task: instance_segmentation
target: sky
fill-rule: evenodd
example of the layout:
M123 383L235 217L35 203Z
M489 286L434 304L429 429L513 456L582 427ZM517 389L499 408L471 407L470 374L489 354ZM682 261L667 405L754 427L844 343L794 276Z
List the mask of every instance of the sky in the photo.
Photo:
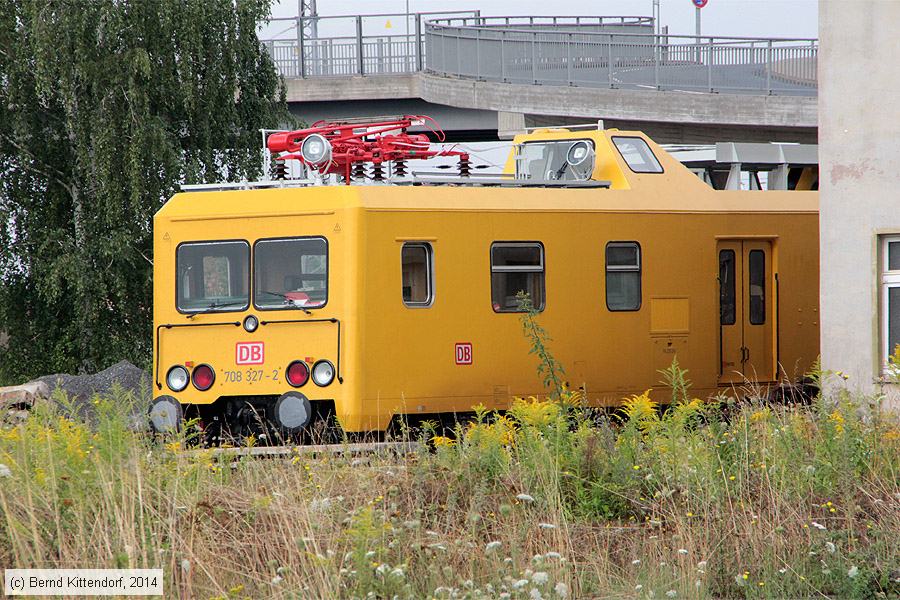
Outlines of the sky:
M701 11L702 34L720 36L817 38L818 0L708 0L708 4ZM480 9L482 16L519 15L606 15L653 16L653 0L563 0L552 4L553 8L549 11L547 0L408 0L409 7L410 12ZM407 0L318 0L317 7L320 16L386 13L405 13ZM670 34L694 35L695 11L691 0L660 0L660 18L662 25L668 25ZM366 19L366 34L375 34L380 28L385 33L399 34L403 32L402 16L400 21L384 18ZM352 20L323 22L319 35L353 35ZM273 7L273 17L295 16L298 10L298 0L282 0ZM287 27L287 23L273 23L262 34L263 38ZM329 25L334 28L333 32L327 31Z

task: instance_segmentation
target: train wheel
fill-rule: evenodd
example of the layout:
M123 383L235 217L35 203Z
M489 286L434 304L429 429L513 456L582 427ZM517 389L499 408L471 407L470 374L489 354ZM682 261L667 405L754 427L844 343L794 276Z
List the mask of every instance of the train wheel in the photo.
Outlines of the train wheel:
M156 433L171 433L180 431L183 419L183 409L180 403L173 396L165 395L155 399L151 405L148 414L152 430Z

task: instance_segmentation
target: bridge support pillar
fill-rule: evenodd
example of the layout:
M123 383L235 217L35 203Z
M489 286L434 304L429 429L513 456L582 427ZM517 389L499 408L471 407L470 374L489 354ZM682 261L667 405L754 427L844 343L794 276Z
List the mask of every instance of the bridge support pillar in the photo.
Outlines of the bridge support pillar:
M524 113L512 112L498 111L497 116L497 125L498 137L501 139L512 139L515 135L525 133L526 126Z

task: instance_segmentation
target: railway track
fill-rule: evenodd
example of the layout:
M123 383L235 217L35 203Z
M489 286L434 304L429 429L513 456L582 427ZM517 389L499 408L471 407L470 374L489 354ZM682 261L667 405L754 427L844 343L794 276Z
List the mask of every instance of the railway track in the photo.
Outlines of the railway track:
M334 455L371 455L408 454L416 451L423 446L417 442L372 442L370 443L317 444L298 446L278 446L232 447L191 450L183 453L182 456L193 457L200 455L217 457L222 456L236 458L247 456L258 458L271 458L301 456Z

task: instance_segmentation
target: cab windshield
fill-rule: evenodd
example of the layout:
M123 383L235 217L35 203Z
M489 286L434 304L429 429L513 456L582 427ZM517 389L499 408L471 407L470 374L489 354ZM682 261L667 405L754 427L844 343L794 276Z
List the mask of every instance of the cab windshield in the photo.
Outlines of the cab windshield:
M327 241L321 237L260 240L254 245L254 305L259 309L263 310L295 308L299 309L320 308L327 302L327 258L328 252Z
M249 263L250 247L246 241L218 241L208 242L184 243L178 246L176 253L176 303L179 311L190 313L202 311L238 311L246 309L249 305Z
M567 154L572 145L582 140L570 140L554 141L526 142L516 147L516 178L543 181L579 181L589 179L592 173L593 163L588 163L579 168L571 168L567 163ZM586 140L592 150L594 146L593 140Z

